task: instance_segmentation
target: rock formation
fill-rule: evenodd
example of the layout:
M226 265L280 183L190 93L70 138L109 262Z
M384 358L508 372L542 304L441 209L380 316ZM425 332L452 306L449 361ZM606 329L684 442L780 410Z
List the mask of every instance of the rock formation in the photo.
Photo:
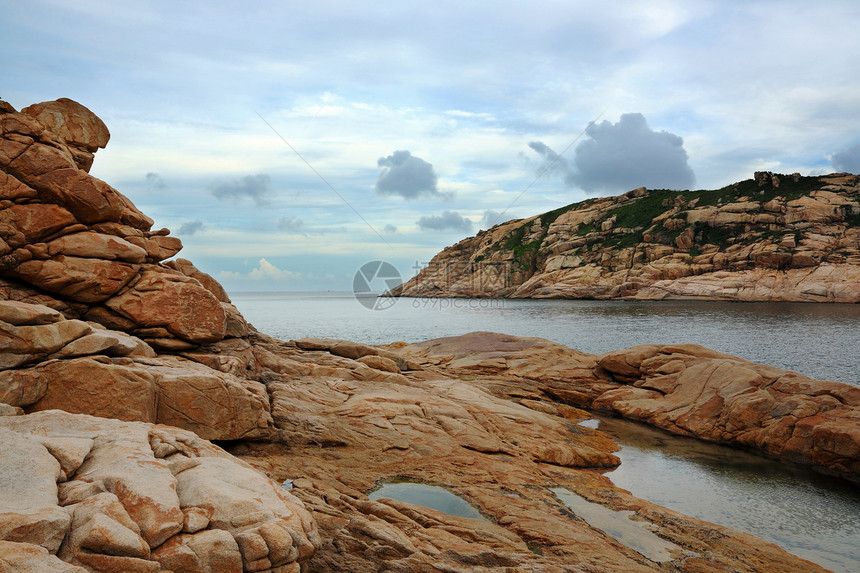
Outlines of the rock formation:
M544 341L480 334L458 340L381 348L348 341L312 338L287 342L271 339L247 324L216 281L176 255L182 245L165 230L151 231L152 221L116 190L88 174L95 150L107 144L108 130L88 109L67 99L31 106L20 113L0 101L0 453L0 571L204 573L243 571L404 571L818 571L822 569L758 538L672 512L617 488L599 472L619 464L611 438L576 423L589 415L575 406L601 408L709 439L735 439L767 450L790 432L791 454L847 475L858 471L851 422L857 398L853 393L689 347L644 347L596 358ZM552 493L557 486L612 509L630 511L667 543L669 560L653 560L582 520ZM410 479L444 486L472 502L488 520L462 518L391 499L371 500L366 495L380 480ZM713 369L704 387L694 373Z
M565 404L645 422L677 434L750 449L860 482L860 387L841 383L813 380L800 374L760 364L756 364L693 344L669 345L643 345L599 355L585 354L546 340L480 332L457 337L436 339L398 348L398 352L427 369L439 369L450 376L468 377L496 395L528 404Z
M161 571L299 571L299 561L306 561L320 544L316 525L301 501L245 464L192 433L167 426L113 420L54 411L20 416L0 416L0 437L4 446L0 454L0 539L41 547L67 564L78 565L89 571L119 571L157 573ZM20 552L14 547L0 547L0 558L7 560ZM75 570L55 561L53 566L45 563L41 571Z
M441 251L419 274L391 292L396 296L429 297L467 297L639 299L693 298L756 301L860 302L860 176L841 173L819 177L785 176L760 171L754 178L714 191L681 191L636 189L616 197L594 198L540 215L494 226Z

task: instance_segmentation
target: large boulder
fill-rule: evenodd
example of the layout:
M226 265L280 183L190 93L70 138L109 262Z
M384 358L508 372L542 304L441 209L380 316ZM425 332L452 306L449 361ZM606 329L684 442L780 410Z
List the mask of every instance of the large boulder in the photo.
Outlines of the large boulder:
M207 343L219 341L226 335L227 321L226 313L217 298L194 279L147 264L136 279L128 288L103 303L109 308L132 321L141 328L163 327L172 335L193 343Z
M640 346L604 354L598 363L618 380L630 385L605 392L593 402L594 407L653 424L676 433L691 435L708 440L755 448L776 456L803 463L856 480L860 478L860 388L845 384L811 379L796 373L749 362L695 345Z
M87 108L79 103L67 98L61 98L57 100L35 104L22 109L22 113L30 115L36 118L49 129L67 143L93 152L106 146L110 138L109 130L102 120Z
M250 467L189 432L170 427L95 418L55 411L27 415L0 417L0 433L5 447L0 452L0 565L7 563L19 570L73 572L82 570L64 565L47 553L89 571L157 573L166 570L206 573L253 571L298 571L321 544L314 522L300 500Z
M258 382L238 378L180 358L110 358L103 355L45 362L31 367L0 372L0 401L30 412L55 409L123 420L164 423L192 430L204 438L221 440L262 438L272 435L272 422L265 387Z

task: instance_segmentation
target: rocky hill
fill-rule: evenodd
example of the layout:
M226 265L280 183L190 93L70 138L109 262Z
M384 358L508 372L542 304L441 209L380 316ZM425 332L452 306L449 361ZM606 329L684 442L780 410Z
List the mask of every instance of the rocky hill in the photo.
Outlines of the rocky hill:
M814 177L757 172L754 178L717 190L683 191L636 189L615 197L593 198L530 218L510 221L477 234L443 250L415 277L391 292L395 296L634 299L696 298L724 300L844 302L860 302L860 177L843 173Z
M577 424L591 408L633 418L690 436L741 446L855 480L860 479L860 398L857 387L819 381L689 345L636 347L596 357L546 341L486 333L384 348L330 339L274 340L247 324L216 281L176 255L182 246L115 189L88 174L96 150L108 143L108 129L90 110L71 100L56 100L17 111L0 101L0 571L43 573L233 573L501 571L555 573L681 571L824 571L819 567L755 537L673 512L617 488L599 472L618 465L617 446L607 435ZM392 499L371 500L367 495L380 481L406 479L444 486L473 503L486 519L459 517ZM640 545L591 526L563 504L552 489L559 487L612 510L629 512L660 551L645 556Z

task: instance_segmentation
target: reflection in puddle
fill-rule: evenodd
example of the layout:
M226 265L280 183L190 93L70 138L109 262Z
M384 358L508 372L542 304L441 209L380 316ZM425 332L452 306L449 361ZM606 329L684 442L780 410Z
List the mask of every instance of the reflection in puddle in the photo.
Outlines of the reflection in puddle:
M636 512L630 511L615 511L597 503L593 503L565 488L549 488L553 493L578 516L584 520L591 526L602 531L624 545L636 551L651 560L657 562L665 562L674 559L669 551L683 551L680 547L659 537L647 529L645 523L634 521L629 517Z
M470 504L458 496L441 487L418 483L404 482L385 483L378 489L368 494L369 499L374 500L382 498L388 498L416 505L427 507L454 516L478 519L488 521Z
M618 468L606 474L616 486L629 490L636 496L692 516L752 534L774 543L794 554L837 572L860 572L860 488L842 480L819 474L801 466L786 464L745 451L674 435L646 425L615 418L599 418L599 429L613 436L623 448L617 454L622 462Z

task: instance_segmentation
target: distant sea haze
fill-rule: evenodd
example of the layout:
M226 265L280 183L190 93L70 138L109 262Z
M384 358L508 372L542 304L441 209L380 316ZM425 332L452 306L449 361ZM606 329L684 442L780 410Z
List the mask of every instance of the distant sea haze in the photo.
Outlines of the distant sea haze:
M600 353L641 344L695 343L748 360L798 372L812 378L860 385L860 304L740 303L706 301L617 301L400 298L373 311L358 302L351 292L234 293L230 296L243 315L260 331L284 340L313 336L341 338L369 344L383 344L399 341L412 342L482 330L545 338L584 352Z

